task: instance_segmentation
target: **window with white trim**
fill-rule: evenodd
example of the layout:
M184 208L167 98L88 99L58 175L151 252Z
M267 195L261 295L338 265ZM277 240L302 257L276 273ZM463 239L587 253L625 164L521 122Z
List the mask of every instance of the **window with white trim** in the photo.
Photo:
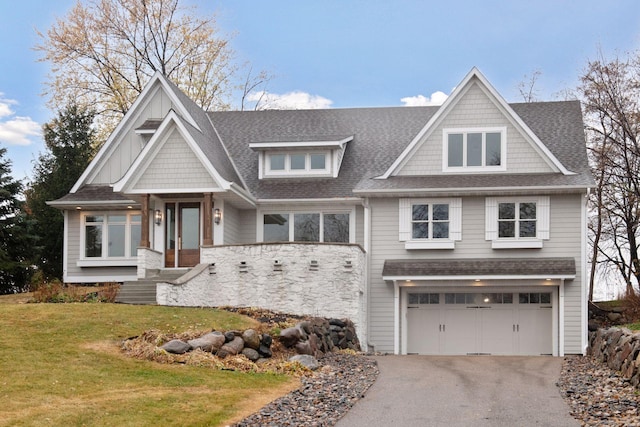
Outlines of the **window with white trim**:
M458 129L445 129L443 145L443 170L454 172L469 171L506 170L506 127L498 128Z
M405 198L399 200L399 241L405 241L405 249L453 249L457 240L461 240L461 213L462 203L460 198L448 199L417 199Z
M137 254L137 248L140 242L141 232L141 214L137 212L111 212L96 214L82 214L82 228L81 253L83 259L120 259L135 258Z
M492 241L492 248L496 249L507 248L541 248L544 240L549 240L550 200L548 196L537 196L530 198L486 198L486 205L486 240Z
M317 175L327 175L331 174L330 161L330 152L326 151L321 151L317 152L281 152L265 153L266 160L265 177Z
M324 212L285 212L263 213L262 242L269 242L288 241L295 242L319 242L348 243L352 241L351 224L351 212L328 211Z

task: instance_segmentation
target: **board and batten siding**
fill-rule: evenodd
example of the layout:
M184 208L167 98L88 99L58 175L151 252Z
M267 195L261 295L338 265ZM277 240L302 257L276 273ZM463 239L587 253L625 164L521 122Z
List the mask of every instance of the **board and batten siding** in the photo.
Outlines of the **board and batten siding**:
M209 188L213 190L218 188L218 186L191 148L185 141L178 130L174 129L155 157L153 162L148 166L134 187L134 189L178 189Z
M66 251L67 249L66 263L63 267L64 281L74 283L112 282L115 277L131 276L132 278L136 276L136 267L80 267L76 264L81 257L81 215L80 211L72 210L66 212L67 218ZM106 212L95 212L98 214L106 214ZM101 280L92 280L97 277ZM68 277L73 280L67 280Z
M370 199L372 227L371 238L371 252L369 301L370 317L369 341L374 345L376 351L394 352L394 289L392 283L387 283L382 280L382 270L385 260L398 259L486 258L569 257L575 258L577 272L576 279L565 281L565 341L564 349L567 354L582 353L581 321L582 287L582 265L581 240L582 232L581 208L584 194L550 196L550 239L544 241L542 249L492 249L490 241L485 240L485 196L462 197L462 240L456 242L454 250L406 250L403 242L399 241L399 200L392 198ZM487 286L491 286L491 281L486 281Z
M146 141L150 136L144 137L135 133L135 129L142 125L147 119L163 119L174 106L171 101L159 84L151 95L148 102L141 108L137 108L135 117L132 118L129 125L121 130L118 135L113 135L117 139L118 143L112 145L111 150L101 168L95 175L88 184L112 184L119 180L126 172L144 147Z
M449 112L433 130L398 173L398 175L439 175L444 174L442 161L443 157L443 130L453 128L473 128L506 127L507 131L506 141L507 145L507 172L526 173L538 173L553 172L550 167L496 105L489 98L478 84L474 84L461 97L453 110Z

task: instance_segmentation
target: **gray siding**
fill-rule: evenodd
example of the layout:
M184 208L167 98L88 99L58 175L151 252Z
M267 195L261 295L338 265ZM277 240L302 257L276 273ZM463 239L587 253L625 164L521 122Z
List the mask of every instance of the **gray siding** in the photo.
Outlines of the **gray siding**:
M356 228L355 233L355 242L363 247L364 247L364 207L360 205L356 207L356 217L355 226Z
M398 175L438 175L443 174L442 168L443 148L443 129L450 128L507 127L507 173L538 173L551 172L551 169L517 128L513 126L505 115L491 100L478 84L473 84L465 94L461 97L453 110L437 125L398 173Z
M240 241L240 225L239 210L229 204L225 204L223 222L224 220L224 243L229 245L242 243Z
M577 272L576 280L565 282L565 353L581 353L581 273L581 206L583 194L551 196L550 225L550 239L544 241L543 249L507 249L497 250L491 249L491 242L485 240L484 221L485 197L464 197L462 203L462 241L457 242L454 250L406 250L403 242L399 242L398 217L399 204L398 199L371 199L372 234L371 238L370 293L370 340L375 346L376 351L393 351L393 325L394 321L393 284L384 282L381 277L384 260L389 259L478 258L575 257Z
M76 264L80 258L81 242L80 243L81 224L79 211L68 211L67 248L67 254L66 265L63 266L65 277L73 277L75 282L81 283L106 282L114 281L114 278L120 276L136 276L136 267L80 267ZM92 280L97 277L100 280Z
M209 188L214 189L218 187L201 162L177 129L174 129L155 157L153 162L146 169L134 187L136 189L178 189Z
M256 231L257 211L253 210L239 210L238 213L238 220L239 226L238 239L238 243L241 244L255 243L257 240L256 235Z
M136 115L127 127L122 129L118 135L113 135L119 144L113 144L109 154L103 159L106 159L101 168L88 183L91 184L110 184L119 180L126 172L144 146L144 140L142 136L135 133L135 129L137 128L148 119L161 119L165 117L170 110L174 107L169 98L159 84L151 93L149 100L139 108Z

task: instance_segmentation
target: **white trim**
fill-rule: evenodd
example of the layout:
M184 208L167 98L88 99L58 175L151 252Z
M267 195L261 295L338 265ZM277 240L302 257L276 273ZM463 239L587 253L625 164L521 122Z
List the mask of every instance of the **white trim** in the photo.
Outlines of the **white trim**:
M264 153L262 157L264 164L260 165L259 169L262 173L260 176L261 179L274 178L293 178L316 177L334 177L333 165L335 164L333 152L328 150L313 150L309 151L281 151ZM325 165L324 169L311 169L311 156L318 154L324 155ZM291 169L291 157L295 155L304 155L305 159L305 169ZM271 170L271 157L275 155L284 156L284 169Z
M413 275L391 276L384 276L381 278L385 281L442 281L474 281L470 286L485 286L481 283L475 284L475 280L485 281L488 280L544 280L549 279L554 280L575 279L576 275L575 274L559 275L550 275L546 274L534 275L519 275L515 274L513 275L444 275L440 276L436 275ZM539 285L542 286L553 286L553 283Z
M588 290L589 282L587 270L587 255L586 251L587 245L588 221L588 213L589 191L587 189L581 209L582 218L581 243L581 298L581 340L583 355L586 355L589 344L588 333Z
M394 354L399 356L400 352L400 321L402 320L400 317L400 287L398 282L394 280L394 320L393 324L394 330Z
M558 327L559 325L558 334L559 343L558 356L563 358L565 354L565 298L564 279L560 281L558 293L559 291L558 318ZM586 311L586 306L581 309Z
M464 187L442 188L408 188L386 189L365 189L363 190L355 189L351 191L355 194L387 194L391 195L398 194L429 193L436 195L442 193L448 194L450 193L476 195L479 193L485 194L493 192L497 194L512 191L516 191L525 195L527 192L538 193L542 191L549 193L557 192L561 194L576 192L571 190L579 190L583 191L592 187L585 185L569 185L567 186L558 186L504 187Z
M287 220L289 224L288 239L289 242L296 242L294 236L294 216L297 214L319 214L319 241L316 243L343 243L341 242L324 242L324 215L329 214L349 214L349 244L354 244L356 239L356 210L354 205L350 210L337 208L315 208L311 207L304 209L299 208L265 209L259 209L256 213L257 217L256 226L256 243L264 243L264 216L272 214L285 214L289 216Z
M127 194L147 194L151 193L160 194L174 194L197 193L221 193L226 191L220 188L204 187L192 187L187 189L165 188L155 188L151 190L147 189L137 189L127 190Z
M120 267L137 266L137 257L133 258L117 258L113 258L105 259L104 258L96 259L86 258L77 260L75 264L79 267Z
M559 333L559 287L554 287L552 294L552 305L554 309L552 311L552 320L553 342L553 348L552 353L554 357L559 357L559 340L560 342Z
M69 255L69 211L65 210L63 212L63 273L63 283L68 281L64 278L67 276Z
M405 249L408 250L433 249L455 249L455 241L448 239L425 239L423 240L411 240L405 242Z
M524 238L508 240L503 238L504 239L492 240L491 247L493 249L538 249L543 247L543 239L538 239Z
M455 249L455 241L462 241L462 198L399 198L399 241L405 241L405 249L409 250L426 249ZM449 211L449 234L448 238L432 238L434 237L415 239L412 236L412 226L413 222L412 213L412 206L417 204L430 205L429 212L429 231L433 230L432 206L436 204L444 204L448 205Z
M199 160L202 165L219 188L227 191L230 187L230 182L226 181L215 169L193 138L176 112L172 110L166 116L156 132L129 168L123 177L118 180L113 186L115 192L136 193L162 192L162 190L157 188L141 190L132 189L141 178L155 156L159 153L171 134L173 124L181 135L183 139ZM203 191L198 189L176 189L172 189L172 192L188 192ZM206 190L211 193L211 187Z
M285 141L263 142L253 142L249 144L249 148L256 150L264 150L278 148L323 148L327 147L338 148L343 148L345 144L353 140L353 135L339 140L300 141Z
M86 276L81 275L77 276L65 276L62 280L66 283L95 283L118 282L133 281L137 281L137 274L129 275L115 275L107 274L103 276L98 275Z
M276 204L288 204L292 203L299 204L324 204L349 203L347 204L361 203L363 199L359 197L346 197L342 198L321 198L315 199L311 198L291 199L257 199L255 203L263 205Z
M191 116L188 111L171 88L162 73L157 70L135 100L123 118L118 124L89 165L71 189L69 193L75 193L88 179L94 172L99 170L98 165L101 165L104 157L109 158L106 154L114 148L112 146L115 142L116 138L126 126L131 126L134 117L139 115L138 109L143 104L147 104L159 89L156 87L156 83L160 84L166 94L171 100L173 109L178 109L182 117L199 130L199 126Z
M412 155L417 147L423 143L427 134L433 131L433 127L440 121L459 100L468 89L471 83L474 78L478 80L481 87L487 90L489 95L493 97L495 102L501 107L506 116L532 141L534 146L543 156L549 165L554 169L566 175L573 175L574 173L566 169L561 163L522 120L476 67L473 67L438 110L430 119L383 175L376 178L381 179L386 179L398 173L401 167Z

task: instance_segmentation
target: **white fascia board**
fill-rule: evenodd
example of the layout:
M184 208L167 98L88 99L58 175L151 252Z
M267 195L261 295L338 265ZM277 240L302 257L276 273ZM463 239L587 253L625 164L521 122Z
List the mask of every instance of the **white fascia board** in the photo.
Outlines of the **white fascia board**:
M101 207L127 207L132 206L137 207L139 206L139 202L133 200L115 201L101 201L98 200L94 201L80 201L72 202L74 201L62 202L46 202L47 205L63 210L82 208Z
M237 184L231 181L230 186L230 190L234 193L236 194L244 200L248 202L251 206L255 207L256 205L256 201L254 197L244 188Z
M173 108L179 110L183 117L196 128L200 130L198 125L181 102L167 82L165 77L157 70L145 86L125 115L108 138L94 158L69 192L74 194L86 181L89 176L102 161L108 151L110 151L116 137L122 130L130 122L132 117L138 114L138 108L144 103L155 88L156 81L162 86L165 92L172 102Z
M487 280L544 280L548 279L555 280L570 280L575 279L576 275L567 275L460 275L456 276L452 275L442 276L413 276L409 275L403 276L383 276L383 280L388 281L462 281L467 280L471 281L480 280L480 281ZM483 285L475 285L479 287Z
M356 189L352 190L353 193L366 195L371 194L389 195L419 193L429 193L434 195L441 194L450 194L448 193L475 195L500 194L507 192L516 192L524 194L533 193L537 194L541 192L555 194L582 192L591 188L590 186L582 185L572 185L568 186L545 186L523 187L476 187L440 188L412 188L390 189L374 189L360 190Z
M249 148L256 150L262 150L280 148L323 148L327 147L338 148L343 148L346 143L353 140L353 135L339 140L309 141L285 141L263 142L254 142L249 144Z
M330 204L341 203L358 204L362 203L362 198L358 197L347 197L343 198L319 198L315 199L311 198L303 199L257 199L256 203L263 205L276 204L290 204L294 203L299 204Z
M165 118L154 135L146 145L122 178L113 185L114 191L119 192L129 192L141 176L145 168L151 160L153 155L159 150L166 140L168 136L166 130L174 123L183 138L194 152L204 167L220 188L227 190L230 188L230 182L223 179L211 164L192 137L175 111L171 110ZM195 189L183 189L182 192L191 190L195 191Z

